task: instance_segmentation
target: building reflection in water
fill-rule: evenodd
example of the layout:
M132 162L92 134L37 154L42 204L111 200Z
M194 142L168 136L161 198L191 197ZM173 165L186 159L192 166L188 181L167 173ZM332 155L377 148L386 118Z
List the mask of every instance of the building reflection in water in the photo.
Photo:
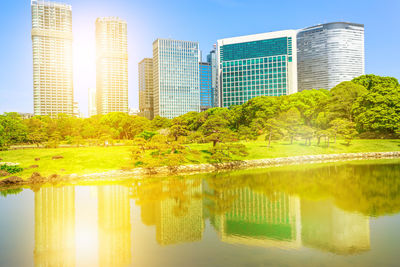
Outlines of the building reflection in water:
M310 201L282 192L264 194L245 186L228 187L226 183L211 186L199 179L171 179L140 184L135 190L119 185L97 186L98 246L98 258L101 266L128 266L132 261L131 218L130 198L133 191L137 200L135 204L141 207L141 218L144 225L155 226L157 244L166 245L199 241L203 238L205 214L209 214L210 220L223 242L237 244L295 249L305 246L340 254L348 254L359 253L370 249L370 234L368 217L344 211L336 207L333 201L329 200ZM75 188L71 186L64 187L45 187L35 193L35 243L34 258L36 266L76 266L75 201Z
M353 254L363 252L370 249L370 235L369 218L360 214L347 212L337 208L331 200L317 201L301 200L302 241L304 246L311 247L326 251L332 252L338 254Z
M139 190L137 204L141 205L141 217L144 224L156 226L156 240L161 245L169 245L173 244L200 241L202 238L204 227L203 217L202 188L201 180L195 180L173 179L142 186Z
M117 185L98 186L98 214L99 248L99 258L100 266L128 266L131 262L131 232L130 209L130 196L128 187Z
M242 187L225 191L219 195L223 200L228 193L230 199L234 199L230 205L229 210L214 215L213 222L223 242L238 244L261 246L265 247L298 248L301 246L300 225L300 205L299 198L288 195L284 193L275 193L271 196L267 196L263 194L255 192L247 187Z
M35 266L75 266L75 188L70 185L65 187L48 187L42 188L35 193L35 239L34 260Z

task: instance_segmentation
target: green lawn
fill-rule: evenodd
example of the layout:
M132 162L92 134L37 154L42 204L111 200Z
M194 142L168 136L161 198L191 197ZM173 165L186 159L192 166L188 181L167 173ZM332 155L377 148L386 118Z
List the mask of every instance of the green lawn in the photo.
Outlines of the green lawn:
M17 175L27 179L34 172L38 172L44 176L47 176L55 173L60 174L85 174L133 167L130 157L130 146L119 146L115 147L93 147L71 148L45 149L30 149L6 151L0 151L0 157L2 162L18 162L25 170ZM264 141L243 142L248 147L249 155L245 158L240 159L256 159L280 157L337 153L368 152L400 151L400 140L354 140L350 146L346 146L343 141L338 140L336 144L332 143L327 148L321 141L321 147L314 144L305 147L304 142L296 142L291 145L286 141L273 142L270 149ZM201 156L198 160L199 163L205 163L208 149L213 145L209 144L193 144L189 146L193 149L202 151ZM60 154L64 159L53 160L52 157ZM28 169L32 165L39 165L39 167L34 169ZM36 162L34 158L41 158Z
M82 174L100 172L130 167L134 166L130 161L130 147L126 146L117 146L115 147L92 147L70 148L44 149L31 149L4 151L0 151L0 156L2 162L18 162L24 168L23 172L17 174L17 175L27 179L33 172L38 172L44 176L47 176L53 174L73 174L71 173ZM62 155L64 159L53 160L52 156ZM32 165L39 165L38 168L31 169L27 168ZM35 161L35 158L40 158L40 161Z

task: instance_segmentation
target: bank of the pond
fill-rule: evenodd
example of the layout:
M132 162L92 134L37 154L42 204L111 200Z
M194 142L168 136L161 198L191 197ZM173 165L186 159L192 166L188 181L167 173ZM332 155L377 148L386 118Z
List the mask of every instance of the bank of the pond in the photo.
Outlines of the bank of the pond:
M93 179L98 180L109 180L130 178L142 179L151 176L184 175L190 175L194 174L236 170L275 167L289 165L309 164L340 161L380 159L400 158L400 151L395 151L393 152L379 152L357 153L326 154L316 155L299 156L251 160L247 160L224 163L212 164L204 164L182 165L172 170L167 167L160 167L149 169L141 168L137 168L130 170L116 170L105 172L80 175L75 174L69 175L67 180L89 180Z
M305 164L321 163L345 161L360 160L385 159L400 158L400 151L395 151L391 152L374 152L352 153L310 155L286 157L237 161L225 163L211 164L204 164L182 165L173 169L166 167L159 167L150 169L142 168L136 168L129 170L114 170L103 172L79 175L78 174L60 175L53 174L48 177L44 177L35 172L30 179L24 180L16 176L9 177L0 181L0 188L30 185L28 186L38 186L45 183L59 183L96 180L97 181L107 181L131 179L142 179L157 176L180 175L190 175L194 174L236 170L274 167L283 166Z

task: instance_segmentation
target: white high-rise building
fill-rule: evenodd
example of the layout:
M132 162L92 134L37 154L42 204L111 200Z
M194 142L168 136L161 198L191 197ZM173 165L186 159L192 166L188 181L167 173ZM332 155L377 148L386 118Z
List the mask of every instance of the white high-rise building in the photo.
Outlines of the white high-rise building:
M33 77L34 115L47 115L54 117L61 113L73 115L73 66L72 43L72 9L70 5L40 0L31 0L32 25L32 29L31 33L33 53Z
M157 39L153 44L153 71L154 89L153 93L154 101L154 116L159 116L169 118L174 118L184 114L190 111L200 112L200 93L199 70L199 46L198 42L182 41L167 39Z
M128 113L128 57L127 34L127 22L116 17L104 17L96 19L96 82L97 104L97 114L106 114L110 112L123 112Z
M310 89L330 89L341 82L350 80L365 73L364 46L364 25L344 22L335 22L313 26L298 31L297 38L298 68L298 85L299 91Z

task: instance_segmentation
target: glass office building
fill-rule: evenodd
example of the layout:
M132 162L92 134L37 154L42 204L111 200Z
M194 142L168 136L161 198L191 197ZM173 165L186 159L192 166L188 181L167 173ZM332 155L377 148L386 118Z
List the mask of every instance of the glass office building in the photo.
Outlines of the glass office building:
M138 64L139 76L139 105L140 115L149 119L154 119L153 104L153 58L145 58Z
M54 117L59 113L73 115L73 68L72 45L72 9L70 5L40 0L31 0L32 28L31 34L33 53L33 71L34 115L46 115Z
M321 89L319 88L329 89L344 81L348 81L365 73L364 46L364 25L344 22L334 22L310 27L300 30L297 36L298 60L298 75L299 91L310 89Z
M96 82L97 104L97 114L106 114L110 112L121 112L128 113L128 57L127 34L127 22L116 17L103 17L96 20Z
M154 116L158 116L169 118L174 118L191 111L200 112L200 92L199 69L199 46L198 42L182 41L167 39L157 39L153 44L153 70L154 90L153 94L154 100Z
M296 37L297 31L293 30L282 31L230 38L218 40L218 71L220 78L219 87L220 85L221 106L226 107L243 104L250 99L259 96L277 96L291 94L297 92L297 70Z
M218 107L220 106L219 99L220 99L218 91L218 67L217 62L216 43L214 46L214 49L210 51L210 52L207 56L207 62L210 64L211 68L212 83L213 99L213 107Z
M201 62L199 63L200 79L200 107L201 111L203 111L213 107L214 99L214 94L212 86L212 69L210 63Z

